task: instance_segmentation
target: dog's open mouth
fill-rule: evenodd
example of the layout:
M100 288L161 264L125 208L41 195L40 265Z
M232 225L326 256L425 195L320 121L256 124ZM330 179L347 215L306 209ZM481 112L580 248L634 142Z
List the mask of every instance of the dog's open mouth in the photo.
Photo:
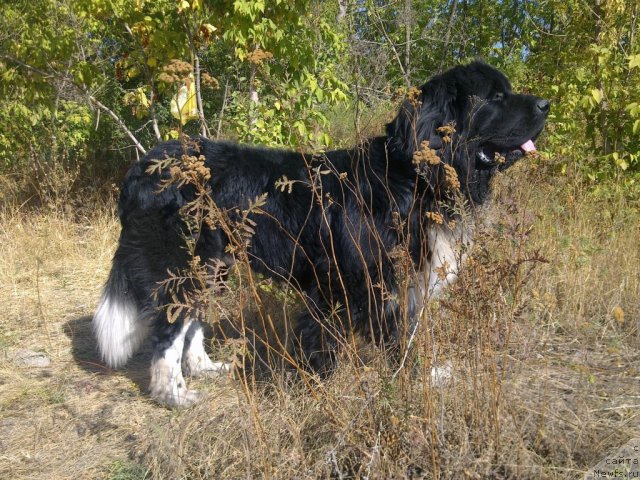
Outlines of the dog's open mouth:
M529 139L521 145L509 148L499 147L490 142L482 144L476 153L476 168L481 169L491 168L497 165L504 164L511 164L522 157L525 153L536 151L536 147L533 140Z

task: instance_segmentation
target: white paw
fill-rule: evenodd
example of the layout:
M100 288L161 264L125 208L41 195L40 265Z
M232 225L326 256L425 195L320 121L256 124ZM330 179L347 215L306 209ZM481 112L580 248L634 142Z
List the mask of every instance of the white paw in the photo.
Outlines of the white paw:
M232 370L232 364L228 362L214 362L205 354L203 355L187 355L184 365L185 374L191 377L216 378L222 377L228 375Z
M198 402L202 398L203 394L199 391L187 389L186 387L173 389L172 391L151 392L151 397L156 401L161 404L171 408L186 408L191 406Z

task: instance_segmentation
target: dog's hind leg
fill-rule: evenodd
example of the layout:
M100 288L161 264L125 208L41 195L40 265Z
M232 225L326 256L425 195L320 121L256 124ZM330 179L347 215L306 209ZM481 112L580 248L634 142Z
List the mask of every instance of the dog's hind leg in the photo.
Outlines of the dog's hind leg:
M186 334L192 322L188 319L181 319L173 323L166 322L163 314L161 320L156 322L156 326L152 336L153 344L153 356L151 364L151 379L149 388L151 397L157 401L170 407L186 407L195 403L201 396L199 392L188 389L182 373L182 360Z
M232 365L227 362L213 362L209 357L204 346L204 331L202 323L198 321L192 321L186 335L185 348L183 359L184 371L186 375L194 377L216 377L224 375L231 371Z
M327 326L322 324L322 320L318 318L312 312L306 312L299 317L295 330L295 337L298 344L296 347L296 356L300 367L304 369L309 369L321 376L325 376L331 373L335 365L337 341L332 336Z

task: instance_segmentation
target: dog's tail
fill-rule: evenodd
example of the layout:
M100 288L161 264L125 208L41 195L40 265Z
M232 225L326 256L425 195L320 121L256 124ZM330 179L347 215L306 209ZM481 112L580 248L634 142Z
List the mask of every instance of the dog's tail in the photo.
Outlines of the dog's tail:
M92 321L94 333L102 359L111 367L116 368L124 365L127 361L136 351L147 335L148 328L139 316L139 310L135 301L131 296L130 282L117 254L116 254L110 274L106 284L98 307Z

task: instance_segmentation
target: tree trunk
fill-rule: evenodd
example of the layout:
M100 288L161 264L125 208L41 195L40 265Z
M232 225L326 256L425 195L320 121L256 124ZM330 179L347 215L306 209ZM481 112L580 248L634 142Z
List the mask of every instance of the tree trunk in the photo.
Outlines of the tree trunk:
M448 51L448 47L450 40L452 28L456 18L457 6L458 0L452 0L447 28L443 45L443 53L440 61L439 70L443 70L445 66L445 59L449 58Z
M336 18L336 20L337 24L341 24L344 20L346 16L348 8L348 0L338 0L338 12Z
M201 90L201 73L199 57L194 45L194 58L195 76L196 98L198 111L200 119L201 127L201 135L205 138L209 138L210 134L204 113L203 103L202 99Z
M255 124L257 120L256 115L256 108L259 102L259 96L258 92L256 88L255 82L257 70L257 65L253 63L251 65L251 70L249 82L249 93L250 103L249 107L250 115L250 123L251 125ZM255 45L254 51L258 49L260 45Z
M407 87L411 87L411 29L413 21L412 2L411 0L405 0L405 10L404 14L405 18L405 70L404 68L405 83Z
M602 142L602 152L605 154L609 153L609 143L608 126L606 120L607 101L601 76L600 68L596 61L595 68L595 76L597 80L597 86L602 94L602 99L598 106L598 124L599 124ZM603 0L594 0L595 28L594 43L599 46L603 44L604 25L603 14ZM597 135L593 135L593 146L597 149Z

